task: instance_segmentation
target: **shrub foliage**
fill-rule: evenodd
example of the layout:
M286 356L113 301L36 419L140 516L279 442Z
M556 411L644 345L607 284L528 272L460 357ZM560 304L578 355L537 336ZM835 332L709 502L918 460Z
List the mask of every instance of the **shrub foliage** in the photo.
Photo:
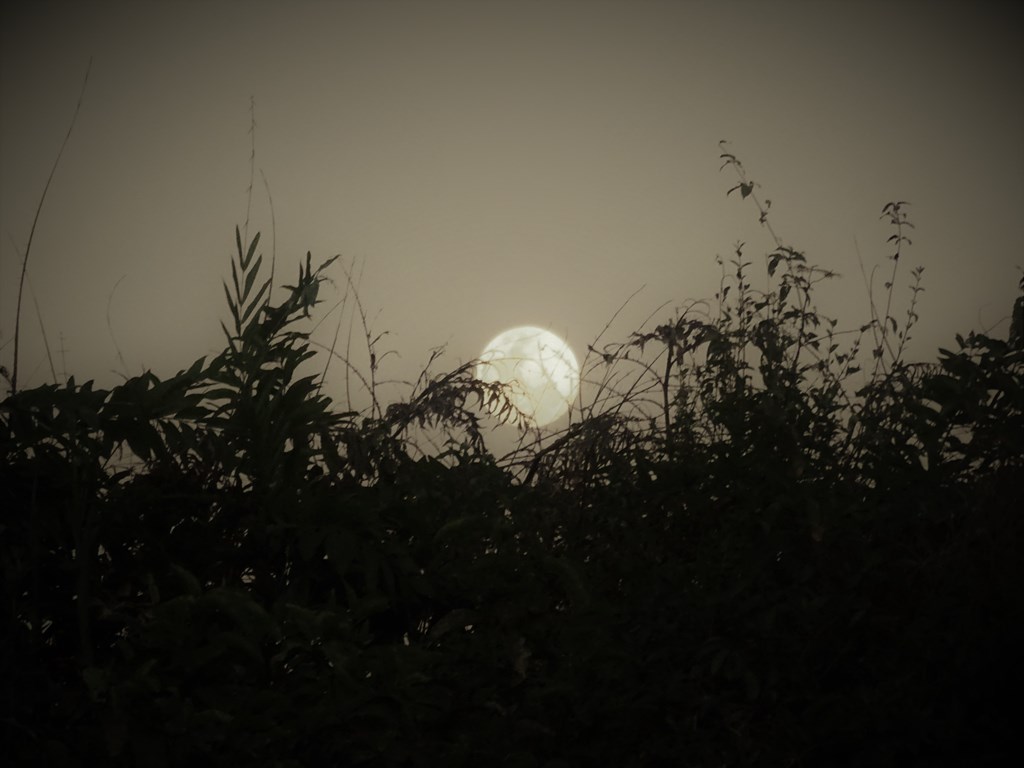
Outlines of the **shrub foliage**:
M885 305L859 330L843 332L813 304L814 285L833 276L778 240L764 259L768 288L754 290L742 245L726 265L714 311L698 304L587 357L593 401L560 433L503 463L483 445L481 418L520 418L500 387L476 381L470 365L423 381L407 400L364 412L338 412L304 365L313 355L305 329L329 261L314 270L309 253L281 304L272 304L256 239L238 245L225 292L230 313L225 350L164 381L147 372L106 391L74 381L12 392L0 406L3 730L8 764L352 766L792 766L994 764L1006 759L1022 682L1016 658L1024 640L1021 560L1024 465L1024 349L1019 299L1008 341L973 332L928 365L904 361L922 272L912 271L911 304L902 320L893 317L893 288L909 225L903 202L882 211L895 230ZM722 159L740 175L736 190L768 216L738 160L726 151ZM441 431L440 448L423 451L415 436L422 427Z

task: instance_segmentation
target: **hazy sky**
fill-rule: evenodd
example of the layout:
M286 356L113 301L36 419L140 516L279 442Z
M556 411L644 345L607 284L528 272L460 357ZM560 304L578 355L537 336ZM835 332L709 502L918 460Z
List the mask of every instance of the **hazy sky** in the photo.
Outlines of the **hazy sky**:
M360 295L388 349L383 375L414 379L433 346L448 344L442 368L474 358L488 340L509 325L538 324L564 335L580 355L630 293L645 285L610 331L623 339L660 305L712 297L719 281L716 253L728 258L739 240L757 264L772 245L752 205L725 194L736 178L720 170L718 140L727 139L772 203L772 223L787 243L845 277L820 295L821 308L853 327L868 317L867 295L858 269L857 244L867 267L887 264L889 227L878 217L885 202L906 199L916 230L897 286L904 287L915 264L926 267L914 355L929 359L958 332L995 326L1004 337L1024 258L1024 54L1012 5L983 2L577 2L30 2L3 14L0 113L0 360L10 368L18 271L39 196L70 121L90 56L93 63L81 111L40 219L28 273L60 372L111 387L120 367L106 317L132 374L147 366L163 377L222 347L219 320L228 317L220 281L229 274L235 226L244 224L250 172L250 97L255 98L256 177L250 231L261 230L269 257L272 222L261 170L273 196L279 276L291 282L307 249L317 263L337 253L363 270ZM23 311L21 385L31 386L51 379L30 293ZM328 344L336 324L332 314L315 334Z

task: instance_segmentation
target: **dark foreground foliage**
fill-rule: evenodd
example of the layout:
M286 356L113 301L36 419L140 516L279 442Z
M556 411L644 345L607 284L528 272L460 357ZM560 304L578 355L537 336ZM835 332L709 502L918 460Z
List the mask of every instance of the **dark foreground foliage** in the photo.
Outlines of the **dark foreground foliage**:
M607 395L521 465L502 465L482 447L479 409L514 416L500 390L473 380L470 366L432 380L407 401L367 414L336 412L302 364L313 354L298 327L314 305L321 274L307 261L283 303L271 306L255 249L239 240L228 296L231 318L226 351L163 382L147 373L106 391L74 382L14 392L0 405L3 743L5 765L189 766L818 766L998 765L1009 760L1022 692L1024 412L1024 361L1018 317L1008 342L973 333L931 365L907 365L900 356L914 308L901 328L885 307L847 345L811 304L811 287L826 275L781 244L765 258L772 288L752 291L740 248L714 317L690 310L597 355L588 375ZM443 451L412 451L416 430L426 425L448 436ZM632 367L647 376L647 387L620 387L611 371ZM855 386L861 336L875 339L862 385ZM894 203L894 271L907 221Z

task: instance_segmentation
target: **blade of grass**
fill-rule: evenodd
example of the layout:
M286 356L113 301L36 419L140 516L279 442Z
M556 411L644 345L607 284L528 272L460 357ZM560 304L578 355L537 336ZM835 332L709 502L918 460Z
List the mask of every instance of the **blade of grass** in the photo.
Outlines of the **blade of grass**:
M90 57L86 70L76 107L69 128L61 145L36 209L22 262L22 267L19 284L16 312L14 343L14 351L11 380L11 394L17 393L17 386L19 354L20 320L22 301L28 263L35 232L46 197L64 150L70 138L81 107L87 85L92 62Z

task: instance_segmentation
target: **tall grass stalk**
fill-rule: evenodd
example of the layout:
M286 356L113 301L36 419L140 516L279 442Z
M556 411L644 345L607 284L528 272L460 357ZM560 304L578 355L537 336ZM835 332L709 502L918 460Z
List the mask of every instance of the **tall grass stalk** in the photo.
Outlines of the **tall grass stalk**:
M66 134L62 142L46 182L34 215L22 262L17 299L14 341L14 349L10 385L12 395L17 391L19 359L20 329L20 323L22 300L29 259L36 229L46 198L47 194L73 130L82 105L91 69L92 61L90 57L83 80L76 106Z

